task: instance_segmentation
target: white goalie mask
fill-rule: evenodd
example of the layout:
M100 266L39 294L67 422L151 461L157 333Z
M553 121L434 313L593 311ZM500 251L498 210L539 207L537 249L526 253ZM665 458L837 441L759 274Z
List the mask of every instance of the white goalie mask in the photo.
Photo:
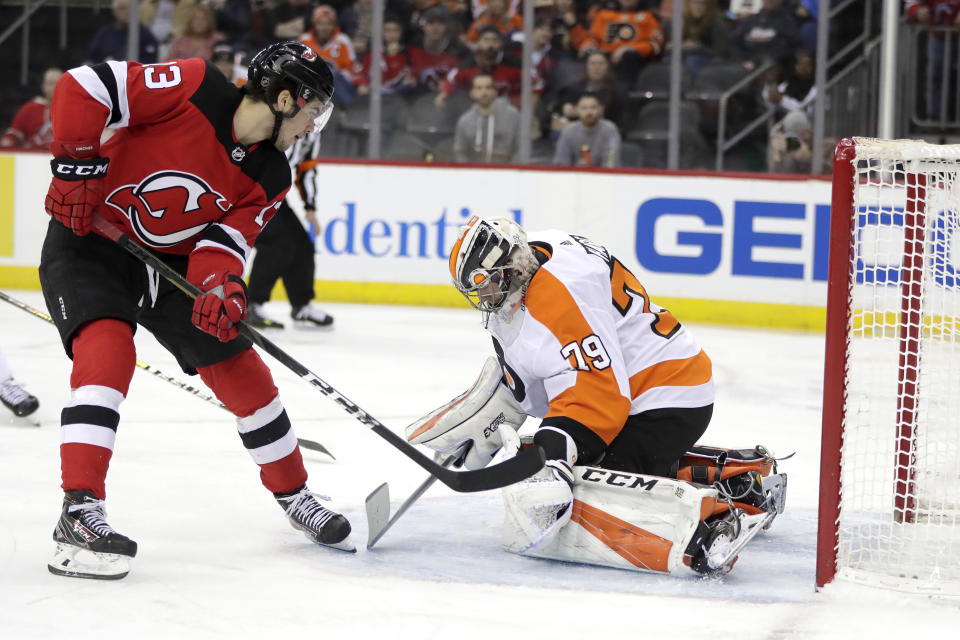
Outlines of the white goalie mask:
M455 286L473 307L483 312L485 323L490 315L504 309L510 310L522 297L528 283L538 265L526 241L526 234L522 228L510 219L504 218L485 219L474 216L461 229L450 256L449 267Z

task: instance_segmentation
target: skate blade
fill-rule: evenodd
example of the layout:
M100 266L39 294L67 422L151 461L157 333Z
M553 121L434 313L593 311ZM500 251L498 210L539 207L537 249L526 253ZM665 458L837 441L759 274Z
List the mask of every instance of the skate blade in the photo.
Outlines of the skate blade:
M10 414L9 424L12 426L26 426L39 428L41 425L39 418L34 413L27 416L17 416L14 414Z
M124 578L129 572L131 557L117 554L93 552L76 546L61 543L57 545L54 557L48 564L48 570L53 574L62 576L93 579L116 580Z
M298 330L317 331L323 332L332 331L334 328L333 322L327 325L320 325L307 321L293 321L293 327Z
M321 546L332 549L348 553L357 553L357 548L349 540L348 538L338 543L331 544L317 543Z

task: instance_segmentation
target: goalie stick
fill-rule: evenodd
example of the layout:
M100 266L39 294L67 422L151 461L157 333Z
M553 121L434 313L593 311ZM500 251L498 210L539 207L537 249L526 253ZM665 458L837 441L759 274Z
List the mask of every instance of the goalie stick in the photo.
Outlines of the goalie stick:
M383 483L367 496L365 506L368 524L368 538L367 547L369 551L393 525L426 491L437 480L437 476L431 475L420 484L414 491L401 505L392 517L387 518L390 511L389 483ZM461 463L467 449L460 449L442 461L441 465L446 468L455 463Z
M544 466L545 456L542 448L534 447L523 453L494 466L476 470L460 472L450 470L435 462L363 410L326 382L242 320L239 324L239 333L330 398L361 423L371 428L375 433L453 490L459 492L472 492L496 489L523 480L539 471ZM94 227L114 242L149 266L192 299L202 294L201 290L148 250L137 244L117 227L108 222L98 215L94 215Z
M136 366L142 370L151 374L187 392L196 397L222 409L226 410L225 406L215 398L202 392L194 386L167 375L137 358ZM52 318L47 314L11 296L0 290L0 299L49 323L54 324ZM313 440L298 438L298 444L302 447L325 455L336 461L332 453L322 444Z

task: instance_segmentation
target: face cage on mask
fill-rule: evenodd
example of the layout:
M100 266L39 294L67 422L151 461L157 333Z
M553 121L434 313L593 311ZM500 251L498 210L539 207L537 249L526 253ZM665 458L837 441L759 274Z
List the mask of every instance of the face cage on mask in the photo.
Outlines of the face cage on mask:
M473 274L487 274L482 283L468 289L463 287L461 283L455 281L455 285L460 292L474 308L482 312L486 321L490 314L495 313L501 309L507 297L512 279L508 267L504 266L487 270L477 269Z

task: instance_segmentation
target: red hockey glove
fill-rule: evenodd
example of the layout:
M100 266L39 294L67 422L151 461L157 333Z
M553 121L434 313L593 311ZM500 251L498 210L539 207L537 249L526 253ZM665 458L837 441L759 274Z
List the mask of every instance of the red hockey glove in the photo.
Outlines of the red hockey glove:
M92 229L92 218L95 210L103 201L103 179L106 175L109 159L98 157L79 159L63 156L54 158L51 162L53 177L45 201L45 208L48 213L79 236L87 235Z
M217 271L207 276L199 285L205 292L195 299L192 315L192 323L201 330L214 336L224 343L237 337L239 333L238 323L247 317L246 285L241 278L226 271Z

